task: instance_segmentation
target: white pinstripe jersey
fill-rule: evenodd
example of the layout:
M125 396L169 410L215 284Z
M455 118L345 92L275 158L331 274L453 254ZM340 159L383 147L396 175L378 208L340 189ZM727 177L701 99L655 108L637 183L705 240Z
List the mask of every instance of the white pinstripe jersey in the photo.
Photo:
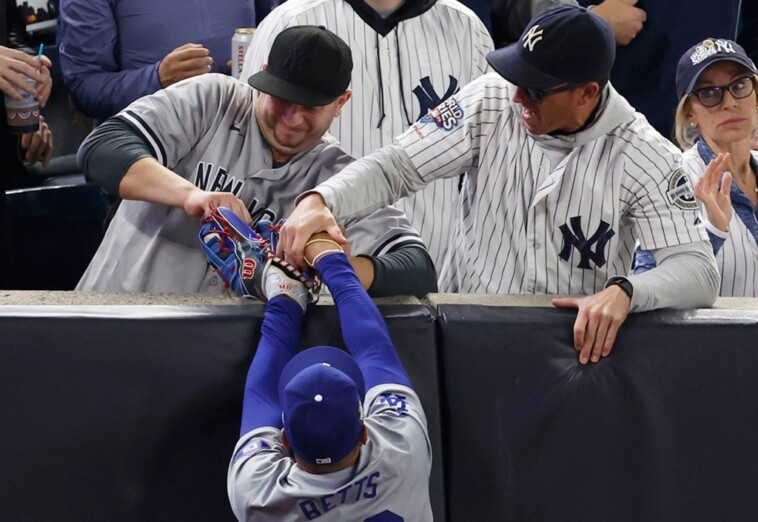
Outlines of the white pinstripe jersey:
M427 522L432 520L428 483L432 456L426 420L420 401L414 391L402 385L384 384L370 389L366 395L366 425L368 432L368 443L362 447L357 465L344 470L320 475L308 473L297 466L282 445L279 428L264 427L251 431L238 441L228 472L227 487L231 505L237 519L263 522L332 521L403 521Z
M337 216L355 215L404 193L404 187L415 188L440 177L455 177L467 171L455 238L440 274L440 290L450 292L505 293L592 294L602 289L609 276L628 274L637 238L646 250L705 240L704 226L696 224L695 205L687 179L677 167L681 153L651 127L610 85L606 89L595 121L582 132L560 137L530 135L522 123L519 105L510 100L516 88L494 72L475 80L438 108L432 117L418 122L397 139L415 169L383 168L369 157L355 162L318 188Z
M361 157L391 142L414 121L445 99L462 86L490 70L484 55L493 49L492 41L483 23L471 10L456 0L439 0L423 13L399 22L393 30L383 35L366 23L346 0L289 0L272 11L258 27L247 54L241 78L244 82L266 62L274 39L285 28L297 25L323 25L334 32L351 47L354 65L351 84L352 97L329 129L351 155ZM419 231L438 270L449 243L459 184L457 179L448 179L431 185L421 192L399 201L395 204L408 215L414 228ZM382 105L386 114L382 120Z
M758 297L758 245L754 237L735 211L729 224L729 232L720 250L715 256L721 277L721 285L719 295L724 296L735 296ZM704 173L706 166L697 150L697 146L693 146L683 154L682 165L694 183ZM758 160L758 152L753 152L753 156ZM704 216L707 215L701 204L701 210Z
M284 166L274 169L270 149L260 133L254 114L254 90L227 75L209 74L186 80L136 101L117 115L148 143L152 154L160 163L203 190L233 193L246 204L254 220L265 218L275 221L292 213L297 195L323 181L353 160L332 137L325 136L314 147L295 156ZM200 223L180 209L142 201L123 201L90 265L77 286L77 290L125 292L224 293L224 287L208 265L197 238ZM421 240L400 211L391 206L364 219L347 221L347 236L354 254L382 255L406 243L420 244Z

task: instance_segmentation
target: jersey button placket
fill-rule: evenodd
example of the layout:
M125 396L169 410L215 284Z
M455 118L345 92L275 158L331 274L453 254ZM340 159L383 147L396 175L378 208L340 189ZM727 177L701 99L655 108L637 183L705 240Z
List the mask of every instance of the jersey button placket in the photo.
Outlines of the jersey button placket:
M526 230L526 241L530 248L527 248L525 264L525 279L527 293L534 293L536 284L536 278L535 255L539 245L536 239L535 232L536 210L535 205L529 208Z

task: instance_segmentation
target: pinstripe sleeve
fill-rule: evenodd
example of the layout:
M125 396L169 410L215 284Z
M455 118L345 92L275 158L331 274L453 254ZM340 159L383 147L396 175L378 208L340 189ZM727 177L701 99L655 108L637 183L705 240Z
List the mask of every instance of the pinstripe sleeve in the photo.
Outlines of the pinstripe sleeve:
M707 240L707 235L703 226L698 219L697 204L688 175L679 167L680 155L672 145L658 136L648 136L642 135L640 139L632 139L625 148L625 190L635 194L636 200L632 202L630 213L634 223L636 236L639 240L642 249L653 250L693 242Z
M483 107L483 100L493 97L499 100L504 94L504 84L488 85L495 75L486 75L466 86L458 93L440 105L398 137L395 143L356 161L315 189L324 199L338 220L361 217L421 189L436 179L454 177L477 165L481 139L487 134L496 118L502 115L502 109L490 111Z

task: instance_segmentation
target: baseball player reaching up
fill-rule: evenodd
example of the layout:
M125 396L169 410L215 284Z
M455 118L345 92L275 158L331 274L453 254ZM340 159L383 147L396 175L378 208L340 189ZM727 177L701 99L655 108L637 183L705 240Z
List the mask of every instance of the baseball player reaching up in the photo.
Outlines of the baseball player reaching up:
M322 27L298 25L280 33L272 46L267 68L250 77L248 85L223 75L209 74L185 80L135 102L97 128L80 147L79 160L88 178L124 199L88 269L78 284L77 290L117 292L224 293L224 285L210 267L197 243L198 220L220 206L228 207L247 223L264 218L274 222L291 212L296 195L320 183L353 160L326 131L350 98L349 86L352 64L350 49L338 36ZM404 294L423 295L436 289L435 270L420 238L401 211L388 207L364 219L349 219L344 222L351 245L351 259L362 282L374 296Z
M381 315L362 287L344 253L326 234L310 239L304 253L332 290L345 342L351 355L334 347L318 346L296 354L307 297L306 287L271 265L263 276L267 302L261 337L249 371L244 394L240 439L229 467L227 486L232 509L239 520L274 521L432 521L428 484L431 462L431 450L424 411L393 346Z
M619 329L629 312L666 307L711 306L718 292L718 271L704 228L697 222L696 205L687 176L678 166L681 154L617 93L608 81L615 54L614 35L605 20L580 6L560 6L546 10L532 20L517 44L489 53L488 59L495 72L483 76L467 85L396 139L395 143L357 161L301 199L281 233L280 250L290 253L292 263L302 264L302 247L313 232L325 230L338 241L343 241L333 217L359 216L418 189L438 178L465 175L456 230L439 276L441 292L583 295L553 299L554 305L579 309L572 336L581 363L596 362L609 354ZM644 248L654 251L659 267L644 274L628 276L637 239Z

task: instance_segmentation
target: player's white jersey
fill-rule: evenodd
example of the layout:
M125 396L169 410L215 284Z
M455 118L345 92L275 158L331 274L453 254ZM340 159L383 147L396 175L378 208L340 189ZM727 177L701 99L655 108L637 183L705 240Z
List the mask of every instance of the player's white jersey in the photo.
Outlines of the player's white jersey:
M459 221L451 248L440 273L440 291L451 292L502 293L592 294L602 289L610 276L629 274L637 238L646 250L706 240L704 227L696 224L696 203L686 176L677 166L681 153L658 133L610 85L604 90L595 121L581 132L563 136L531 135L522 122L519 105L511 100L516 88L494 72L474 81L398 138L397 157L403 150L412 165L405 169L393 168L375 172L382 162L355 162L318 189L337 216L359 215L362 209L377 208L377 201L391 201L407 187L415 187L440 177L451 177L467 171L459 211Z
M485 55L493 49L492 39L480 19L468 8L456 0L407 0L402 8L412 12L390 31L391 24L382 25L381 18L358 0L288 0L269 14L259 26L247 53L241 78L244 82L266 62L274 39L285 28L297 25L323 25L334 32L351 47L354 65L351 83L352 98L342 110L342 115L333 122L330 131L353 157L361 157L387 144L414 122L466 84L489 70ZM414 228L419 230L438 271L450 240L453 212L458 196L458 179L447 179L431 185L422 191L396 203L409 217Z
M254 220L265 218L276 221L292 212L297 195L323 181L353 160L332 137L325 136L312 148L295 156L284 166L274 168L270 149L260 133L254 114L254 90L232 78L215 73L186 80L136 101L116 116L131 125L145 141L161 164L204 190L232 192L246 204ZM76 289L110 292L224 293L223 284L209 266L198 241L199 221L188 216L183 209L140 201L123 201L90 265ZM403 213L393 208L387 208L362 220L345 222L353 254L382 255L407 242L422 244L418 234L412 229Z
M753 235L739 216L734 212L728 227L729 231L725 238L722 246L716 255L716 259L721 277L720 296L735 296L758 297L758 243ZM693 146L683 154L682 165L694 183L704 173L706 165L697 150L697 146ZM701 203L702 216L708 216ZM753 152L753 157L758 159L758 152Z
M299 468L282 445L279 428L258 428L243 436L237 444L229 467L227 487L232 508L239 521L282 522L315 520L324 521L432 521L432 514L428 490L428 482L432 456L425 417L420 401L414 391L402 385L384 384L370 389L366 395L365 405L368 442L363 446L357 465L334 473L318 475L306 472Z

